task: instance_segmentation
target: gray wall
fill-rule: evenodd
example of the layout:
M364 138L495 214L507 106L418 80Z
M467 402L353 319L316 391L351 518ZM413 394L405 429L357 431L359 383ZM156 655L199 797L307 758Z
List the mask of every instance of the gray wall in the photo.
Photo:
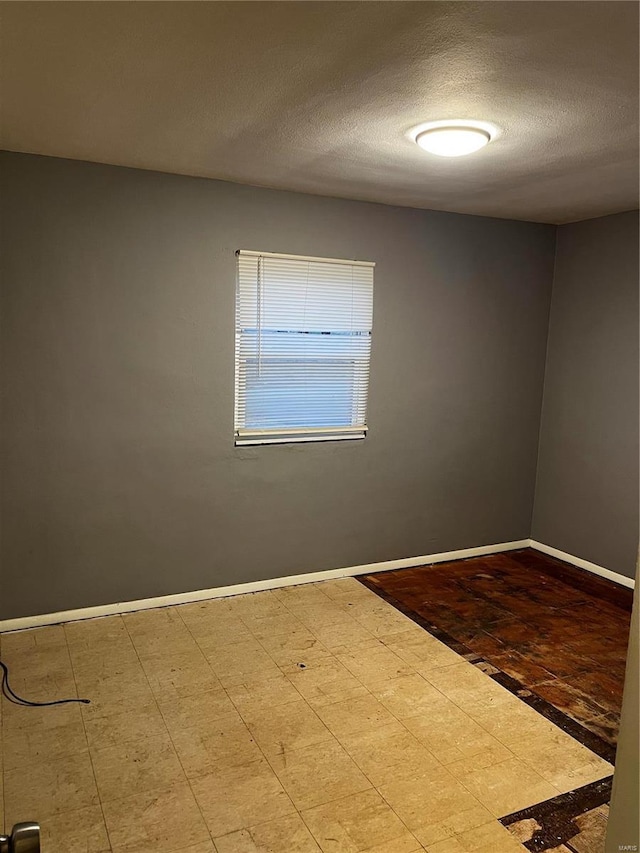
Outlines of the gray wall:
M2 617L12 617L411 556L529 537L555 238L554 227L322 198L114 167L7 153L2 156L4 426ZM375 260L376 266L369 436L364 441L235 449L233 445L234 251L238 248Z
M559 227L542 414L538 469L532 538L630 577L634 577L638 545L638 423L638 212L631 212Z

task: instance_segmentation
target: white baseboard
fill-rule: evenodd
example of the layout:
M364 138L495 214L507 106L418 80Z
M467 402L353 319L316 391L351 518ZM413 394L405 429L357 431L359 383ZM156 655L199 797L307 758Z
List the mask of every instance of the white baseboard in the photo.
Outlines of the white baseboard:
M153 598L115 603L45 614L22 617L0 621L0 632L5 632L46 626L64 622L81 620L173 605L182 604L283 587L365 574L419 566L480 556L528 547L529 539L433 554L349 567L302 574L189 592L166 595Z
M550 546L546 545L535 540L529 540L529 547L540 551L548 555L564 561L614 582L629 588L635 588L635 580L624 575L612 571L603 567Z
M0 632L21 630L80 620L188 603L277 588L359 575L420 566L463 559L530 547L629 588L635 588L635 580L531 539L515 541L362 565L302 574L189 592L166 595L152 598L114 603L52 613L0 620Z

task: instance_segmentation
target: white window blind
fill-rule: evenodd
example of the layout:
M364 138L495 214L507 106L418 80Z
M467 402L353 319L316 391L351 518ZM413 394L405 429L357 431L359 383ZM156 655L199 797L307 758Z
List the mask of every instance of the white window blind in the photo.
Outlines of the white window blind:
M277 443L365 437L366 421L372 322L373 282L373 263L282 255L239 250L237 254L235 444Z

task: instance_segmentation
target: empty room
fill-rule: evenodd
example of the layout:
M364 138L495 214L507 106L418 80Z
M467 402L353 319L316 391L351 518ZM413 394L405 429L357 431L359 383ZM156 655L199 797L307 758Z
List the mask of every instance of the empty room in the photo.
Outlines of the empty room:
M430 2L269 2L9 2L0 3L1 564L0 571L0 853L610 853L639 850L638 617L634 594L639 538L639 4L635 2Z

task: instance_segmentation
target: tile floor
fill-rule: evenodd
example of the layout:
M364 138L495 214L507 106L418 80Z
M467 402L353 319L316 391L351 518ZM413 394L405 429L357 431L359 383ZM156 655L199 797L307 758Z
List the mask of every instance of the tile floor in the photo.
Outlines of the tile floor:
M1 635L0 648L17 693L40 701L65 696L87 696L92 704L33 709L2 702L2 802L6 827L24 818L41 821L44 853L447 853L515 853L526 848L497 819L611 775L612 767L354 579L344 579Z

